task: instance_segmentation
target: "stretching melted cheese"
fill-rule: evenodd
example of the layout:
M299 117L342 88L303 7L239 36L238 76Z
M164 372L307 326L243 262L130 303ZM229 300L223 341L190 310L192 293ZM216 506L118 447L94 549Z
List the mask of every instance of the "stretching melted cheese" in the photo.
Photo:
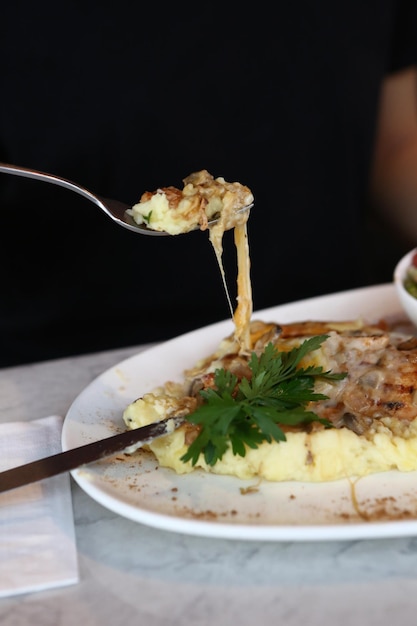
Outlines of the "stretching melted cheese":
M286 442L262 443L258 449L248 449L245 457L235 456L230 449L214 466L208 466L201 456L195 466L180 460L199 430L189 422L171 434L148 445L161 465L171 468L181 475L200 468L208 472L233 475L243 478L259 477L272 481L296 480L301 481L326 481L395 469L406 471L417 470L417 340L394 333L378 326L368 326L360 320L343 322L308 322L282 325L252 320L250 326L250 348L259 355L271 340L279 350L289 350L307 338L319 334L327 334L328 338L319 349L306 357L303 366L314 364L335 372L347 372L348 376L339 381L316 383L316 390L328 396L328 400L311 403L311 410L330 421L334 428L326 429L317 421L307 427L286 427ZM217 351L186 372L183 384L167 383L132 403L124 412L126 426L133 428L161 419L166 416L191 413L197 405L198 392L212 381L212 373L218 368L230 369L239 377L246 376L248 359L241 351L234 335L222 340Z
M144 192L139 203L135 204L129 212L132 218L139 224L146 224L148 228L176 235L189 232L197 228L209 231L209 238L213 246L220 270L234 321L236 330L236 338L243 352L249 349L249 325L252 313L252 301L249 248L247 238L247 223L249 211L238 212L242 208L250 206L254 200L253 195L249 188L237 182L232 183L226 182L223 177L215 178L206 170L193 173L183 180L185 187L181 190L174 187L162 187L153 192ZM222 261L224 231L234 229L238 271L237 282L237 306L234 313L228 292ZM217 220L214 224L210 224L210 220Z

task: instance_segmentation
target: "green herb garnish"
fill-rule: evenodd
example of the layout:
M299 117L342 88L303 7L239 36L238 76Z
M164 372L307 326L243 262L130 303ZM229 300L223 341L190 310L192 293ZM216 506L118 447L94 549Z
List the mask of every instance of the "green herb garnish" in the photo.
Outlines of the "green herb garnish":
M146 224L150 224L152 214L152 210L146 215L142 214L143 219Z
M335 381L343 379L347 374L342 373L334 374L329 371L324 372L321 366L298 367L300 362L305 355L319 348L329 335L319 335L306 340L299 346L287 352L279 351L271 342L259 357L253 352L249 364L252 374L251 378L244 378L239 382L238 378L228 370L216 369L214 379L215 389L211 388L199 391L205 402L187 417L191 423L202 426L200 432L181 459L184 463L190 460L194 466L202 453L207 464L213 466L224 454L231 444L233 454L244 457L246 453L246 446L255 449L263 442L285 441L286 437L280 425L298 425L317 421L329 428L331 423L305 408L310 401L326 400L328 396L314 392L315 380L319 378Z

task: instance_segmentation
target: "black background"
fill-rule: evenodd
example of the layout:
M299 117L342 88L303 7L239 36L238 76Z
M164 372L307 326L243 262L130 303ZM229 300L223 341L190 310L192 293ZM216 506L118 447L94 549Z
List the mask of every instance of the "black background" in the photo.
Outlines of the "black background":
M380 83L385 73L416 61L413 12L416 2L365 1L279 3L273 17L262 4L250 9L212 4L185 10L177 4L142 6L123 0L109 7L95 2L15 2L3 7L1 42L3 64L0 127L0 160L65 176L102 195L134 204L144 191L167 185L181 186L183 177L200 169L250 186L256 199L249 222L254 304L255 309L316 295L391 280L393 265L410 242L394 242L374 219L366 193ZM144 238L114 225L97 207L67 190L43 183L0 174L0 275L0 366L9 365L160 340L227 317L229 312L220 276L206 232L167 238ZM225 238L225 263L232 295L235 289L235 250L230 232Z

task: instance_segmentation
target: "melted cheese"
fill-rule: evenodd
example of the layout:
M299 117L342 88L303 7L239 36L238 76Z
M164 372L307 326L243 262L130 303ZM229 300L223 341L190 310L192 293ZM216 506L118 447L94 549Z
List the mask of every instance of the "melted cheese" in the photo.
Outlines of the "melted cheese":
M242 351L247 352L249 348L249 326L252 313L252 294L251 289L249 248L247 238L247 223L249 211L238 212L253 203L253 195L249 188L237 182L232 183L226 182L221 176L215 179L206 169L192 174L184 179L184 188L180 190L174 187L165 187L152 192L144 192L139 203L135 204L129 212L132 218L139 224L145 223L149 228L175 235L189 232L197 228L204 230L209 229L209 238L214 250L219 267L229 305L236 329L236 339ZM235 229L235 242L237 253L237 307L235 313L231 302L222 260L224 231ZM213 224L208 223L214 219L218 220Z

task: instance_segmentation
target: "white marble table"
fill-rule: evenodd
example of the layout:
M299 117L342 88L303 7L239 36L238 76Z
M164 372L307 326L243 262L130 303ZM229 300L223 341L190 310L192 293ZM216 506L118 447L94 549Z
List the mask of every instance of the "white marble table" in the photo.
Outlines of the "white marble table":
M249 542L202 538L177 534L147 527L118 516L95 502L72 481L73 501L81 582L73 586L0 600L0 626L115 626L121 624L144 624L151 626L185 625L198 626L271 624L291 626L383 626L388 625L413 626L417 625L417 537L358 541L308 542ZM72 401L86 385L104 370L140 350L133 348L0 370L0 421L29 420L53 414L65 415Z

